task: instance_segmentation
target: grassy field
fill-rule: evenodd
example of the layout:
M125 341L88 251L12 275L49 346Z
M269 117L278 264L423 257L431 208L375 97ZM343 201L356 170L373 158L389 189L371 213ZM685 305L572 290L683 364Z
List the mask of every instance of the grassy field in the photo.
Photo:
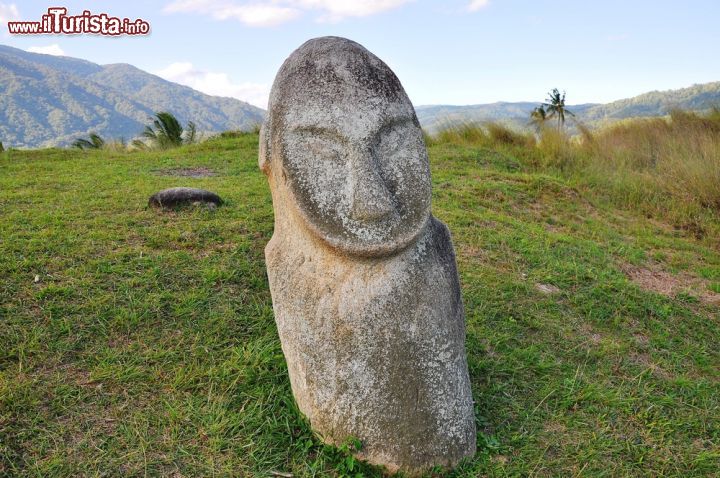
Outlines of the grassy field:
M0 476L64 477L69 476L270 476L274 471L304 476L380 476L379 472L354 461L342 450L325 447L314 437L294 405L274 322L262 251L272 232L272 209L267 183L257 167L257 135L247 134L166 151L132 152L51 150L6 152L0 156ZM456 247L467 316L467 346L479 436L477 456L446 477L493 476L720 476L720 253L715 240L618 201L568 174L542 173L529 157L513 150L439 141L430 147L434 187L433 213L450 226ZM207 188L220 194L227 203L213 212L202 208L163 213L147 208L147 198L158 189L181 185ZM173 176L181 167L216 173L202 178Z
M604 196L621 209L632 209L671 225L692 232L695 236L720 248L720 122L720 108L714 108L705 113L673 110L666 117L636 118L627 119L602 128L592 130L580 124L575 124L582 134L570 138L564 129L559 131L554 120L536 125L537 133L519 132L497 123L468 123L450 127L427 139L432 144L459 144L497 149L523 159L523 164L534 172L557 174L589 189L597 196Z

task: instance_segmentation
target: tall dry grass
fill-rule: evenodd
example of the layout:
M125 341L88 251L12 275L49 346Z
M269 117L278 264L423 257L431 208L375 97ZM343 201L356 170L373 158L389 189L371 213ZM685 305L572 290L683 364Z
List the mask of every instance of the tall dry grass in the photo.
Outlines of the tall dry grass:
M425 134L426 143L429 145L446 144L457 144L461 145L489 147L494 146L512 146L531 147L535 146L536 138L531 134L516 131L502 124L493 122L485 122L481 123L473 122L467 122L450 126L443 128L434 135Z
M626 205L638 207L652 214L665 217L678 225L692 230L699 235L705 235L708 224L716 224L720 214L720 111L714 110L708 115L679 111L672 111L668 118L636 119L608 127L594 134L592 141L584 141L575 148L580 159L577 163L572 165L574 174L604 186Z
M443 131L434 137L433 141L510 147L531 169L559 174L591 187L621 206L636 209L692 231L699 236L720 235L720 109L714 109L708 115L676 110L664 118L630 119L593 132L579 124L580 134L571 138L554 127L543 127L531 140L527 134L515 132L496 134L491 133L497 125L468 125Z

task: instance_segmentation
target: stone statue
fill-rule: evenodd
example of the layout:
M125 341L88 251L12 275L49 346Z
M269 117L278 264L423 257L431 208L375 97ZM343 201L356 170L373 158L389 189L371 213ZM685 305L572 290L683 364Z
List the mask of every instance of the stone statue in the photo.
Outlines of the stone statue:
M431 215L431 182L427 152L415 111L396 75L383 62L359 44L343 38L325 37L307 41L284 62L272 87L267 118L261 130L259 164L269 180L275 216L274 233L265 251L274 312L296 402L322 440L337 445L352 437L363 443L356 456L393 472L400 470L413 475L438 465L450 467L476 451L476 432L465 348L464 314L453 247L447 227Z

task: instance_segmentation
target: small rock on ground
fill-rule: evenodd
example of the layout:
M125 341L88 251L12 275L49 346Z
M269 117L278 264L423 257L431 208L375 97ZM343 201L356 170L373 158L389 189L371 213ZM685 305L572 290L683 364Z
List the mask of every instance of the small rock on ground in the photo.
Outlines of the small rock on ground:
M154 194L149 198L148 205L153 207L170 208L186 205L194 205L205 204L212 208L222 204L222 199L216 194L210 191L195 188L181 187L176 187L160 191Z

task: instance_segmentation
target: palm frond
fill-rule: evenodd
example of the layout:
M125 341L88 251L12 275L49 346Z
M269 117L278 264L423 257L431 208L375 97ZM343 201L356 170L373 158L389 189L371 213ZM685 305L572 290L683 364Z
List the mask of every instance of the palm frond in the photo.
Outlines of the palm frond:
M76 139L71 146L79 149L101 149L105 145L105 141L97 133L93 132L89 134L89 139L81 138Z
M94 132L89 135L90 141L95 149L101 149L105 144L105 142L103 138L98 135L98 134Z
M141 136L147 138L151 140L155 140L157 139L157 135L155 130L150 126L145 126L144 130L141 134Z
M193 144L196 140L197 130L195 123L191 121L190 120L187 124L185 143L189 144Z
M187 133L183 128L177 118L170 112L163 111L155 113L152 119L152 124L145 127L144 131L141 133L141 137L147 138L153 147L164 149L180 146L184 143L191 143L196 141L197 137L197 129L195 124L190 121L187 126Z
M137 149L142 150L146 150L148 149L148 145L140 139L136 139L132 141L131 145Z

